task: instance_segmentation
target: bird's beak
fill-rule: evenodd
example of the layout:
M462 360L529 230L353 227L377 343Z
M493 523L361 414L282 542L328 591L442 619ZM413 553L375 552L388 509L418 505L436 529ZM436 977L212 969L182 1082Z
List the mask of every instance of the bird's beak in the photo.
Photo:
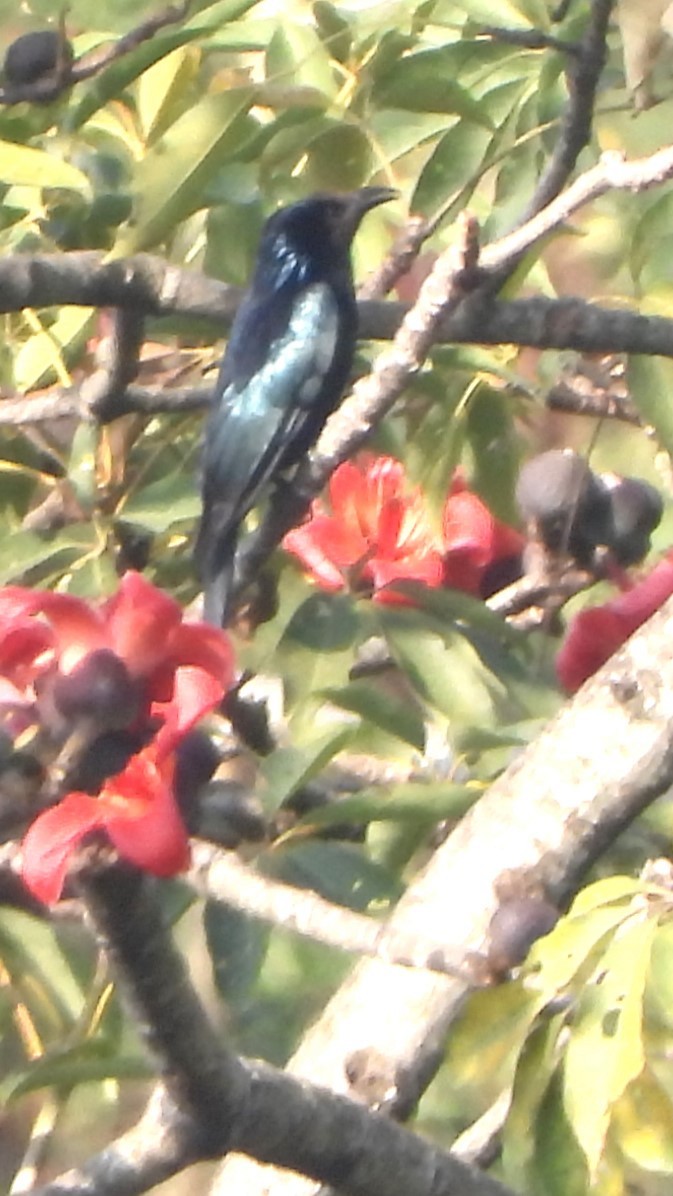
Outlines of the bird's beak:
M364 216L372 208L390 200L397 198L399 194L395 189L381 186L370 186L358 189L346 197L347 201L344 212L344 222L353 236Z

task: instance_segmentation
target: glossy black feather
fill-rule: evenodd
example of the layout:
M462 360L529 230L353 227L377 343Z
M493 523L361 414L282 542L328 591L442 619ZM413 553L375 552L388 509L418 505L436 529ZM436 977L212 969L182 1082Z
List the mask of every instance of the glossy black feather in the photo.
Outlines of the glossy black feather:
M347 195L317 195L274 213L263 229L253 280L237 313L216 384L214 402L207 421L203 457L203 510L196 546L196 561L204 588L204 608L207 619L221 625L229 610L236 547L240 523L278 471L296 463L316 440L326 420L340 400L351 369L357 330L357 315L350 258L351 242L365 211L395 194L385 188L365 188Z

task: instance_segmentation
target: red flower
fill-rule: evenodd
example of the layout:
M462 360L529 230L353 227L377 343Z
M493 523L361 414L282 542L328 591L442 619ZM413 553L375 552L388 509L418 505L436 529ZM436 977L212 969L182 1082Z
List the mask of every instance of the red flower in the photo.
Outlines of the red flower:
M573 693L609 659L635 631L647 621L673 593L673 552L670 552L649 574L631 588L604 604L581 611L572 621L556 660L557 675L562 686L569 693Z
M348 586L373 590L375 599L383 602L400 601L400 596L384 588L396 580L411 579L434 587L441 584L443 571L441 547L431 528L420 490L407 486L403 465L389 457L363 458L360 464L347 462L338 467L328 484L332 514L327 514L319 500L313 503L310 520L284 537L283 546L297 556L323 589L335 591Z
M57 805L41 813L28 829L22 844L22 878L29 890L41 901L47 904L55 903L61 895L71 857L84 837L94 830L104 830L121 856L138 867L159 876L172 876L187 866L189 859L188 837L173 792L174 757L160 752L156 742L130 759L123 771L105 782L97 798L81 792L71 792Z
M469 492L460 469L455 472L443 515L443 529L445 549L444 585L472 594L486 596L483 592L487 571L497 564L520 556L526 540L519 532L496 519L477 495Z
M130 726L139 715L157 713L157 704L171 700L177 676L184 668L192 668L211 707L217 704L233 679L234 664L231 643L220 631L205 624L184 624L180 605L133 571L123 577L116 594L96 607L72 595L10 587L0 590L0 675L23 691L44 691L45 678L49 678L57 706L63 702L62 714L70 719L78 678L82 704L85 708L95 682L104 671L118 687L125 678L128 684L114 714ZM124 699L134 691L138 704Z
M58 748L80 724L90 731L89 747L110 730L129 729L147 744L117 774L104 780L96 797L76 790L37 816L24 838L21 871L27 887L42 901L51 903L59 898L71 856L85 835L104 830L122 857L157 876L171 875L183 868L188 860L188 840L174 793L175 749L197 721L220 702L234 675L232 646L224 633L204 624L184 624L180 606L136 573L127 573L114 596L94 607L74 596L10 587L0 591L0 711L11 734L31 713Z

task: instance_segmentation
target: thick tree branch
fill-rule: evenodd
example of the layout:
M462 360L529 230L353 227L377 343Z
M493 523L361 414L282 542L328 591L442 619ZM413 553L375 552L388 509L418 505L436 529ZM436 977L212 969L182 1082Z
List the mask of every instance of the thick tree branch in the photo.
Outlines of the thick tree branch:
M151 885L137 873L121 867L98 867L94 863L79 880L91 914L134 1013L164 1073L169 1105L158 1098L139 1127L80 1168L42 1187L39 1196L132 1196L196 1159L220 1155L231 1149L249 1153L263 1162L297 1170L355 1196L466 1196L513 1196L507 1187L473 1170L387 1119L344 1097L302 1083L285 1074L255 1062L244 1062L231 1052L214 1031L189 980L183 958L177 953ZM159 1141L165 1142L165 1157L156 1149ZM158 1123L156 1134L152 1128L152 1112Z
M504 887L538 885L556 905L568 902L590 865L638 814L673 783L673 599L568 703L464 818L403 897L389 923L391 930L426 935L435 933L468 952L485 950L489 925ZM387 1092L386 1107L399 1116L407 1115L441 1060L443 1041L463 1002L465 990L461 983L425 972L400 971L378 961L361 961L306 1037L289 1066L293 1074L328 1085L342 1094L351 1091L353 1048L365 1045L380 1074L379 1091ZM306 1196L315 1186L295 1177L273 1176L241 1161L224 1167L212 1195L223 1196L233 1175L247 1196Z

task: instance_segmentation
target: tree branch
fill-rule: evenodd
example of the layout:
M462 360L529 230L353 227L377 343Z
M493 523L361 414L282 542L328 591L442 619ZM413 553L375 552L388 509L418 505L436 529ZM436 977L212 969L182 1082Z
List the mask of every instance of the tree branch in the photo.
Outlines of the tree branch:
M231 1149L253 1154L260 1161L301 1171L319 1182L335 1185L348 1196L458 1196L513 1196L504 1185L468 1167L382 1116L349 1099L299 1082L290 1076L256 1062L244 1062L230 1051L213 1029L190 982L185 965L173 943L151 885L139 874L122 866L102 867L93 860L79 879L90 912L136 1018L164 1073L168 1104L161 1092L139 1126L80 1168L43 1186L38 1196L134 1196L198 1158L216 1157Z
M538 885L557 906L568 902L588 868L625 827L673 782L673 654L661 650L673 637L673 603L671 599L562 710L461 821L399 903L389 923L392 932L435 934L468 952L485 950L490 921L499 903L499 894L514 883ZM360 961L307 1035L288 1067L293 1074L345 1093L350 1092L349 1063L355 1048L365 1044L380 1073L379 1090L387 1093L386 1108L400 1117L407 1115L441 1061L444 1038L462 1005L465 989L458 981L423 972L399 971L379 961ZM224 1165L212 1196L224 1195L233 1174L247 1196L305 1196L316 1188L298 1177L273 1176L241 1161Z
M257 873L233 852L225 851L202 841L194 841L192 849L192 864L186 879L201 896L226 904L256 919L279 926L338 949L383 959L399 966L430 969L440 973L456 975L469 985L482 986L483 980L462 955L454 961L445 943L421 938L406 939L386 931L386 923L333 903L310 890L300 889Z

